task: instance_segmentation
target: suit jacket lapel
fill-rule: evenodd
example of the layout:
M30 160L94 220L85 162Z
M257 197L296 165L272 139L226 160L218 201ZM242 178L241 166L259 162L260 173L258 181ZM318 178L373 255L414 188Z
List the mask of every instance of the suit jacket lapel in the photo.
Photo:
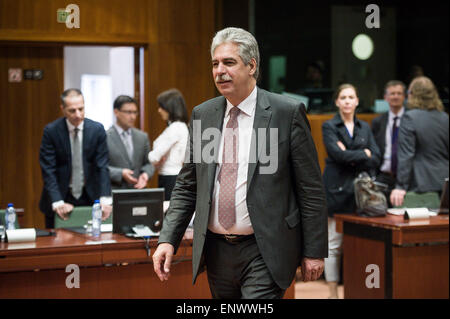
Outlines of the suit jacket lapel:
M66 118L62 118L62 122L60 126L59 127L59 135L62 139L63 147L64 145L65 154L67 154L69 163L70 163L71 166L72 153L71 149L70 138L68 128L66 121Z
M123 158L130 166L131 167L133 167L130 159L127 152L122 140L115 126L113 126L113 132L112 136L114 144L118 147ZM132 137L133 145L136 145L135 140L134 134L132 132ZM137 151L134 151L134 155L136 152Z
M90 148L90 145L87 144L91 141L92 141L92 128L89 122L85 119L84 121L83 130L82 149L83 165L83 170L86 166L87 161L86 160L89 148Z
M133 148L133 154L132 165L133 169L135 169L137 165L134 164L137 163L138 163L138 157L137 159L138 153L138 144L137 135L134 128L132 128L131 131L132 140ZM138 172L137 172L138 174L140 173Z
M350 148L353 143L353 141L348 132L346 127L344 123L342 121L342 124L337 126L338 131L342 137L344 141L344 144L348 147L346 148ZM356 127L356 124L355 125ZM355 129L354 130L355 132Z
M269 129L268 128L272 112L270 108L270 104L263 90L258 88L257 93L257 101L255 110L255 114L252 133L248 168L247 187L247 191L248 191L256 169L257 163L260 157L262 150L267 146L267 142L262 149L259 144L258 129L265 129L266 141L270 141ZM256 159L254 154L253 150L256 150Z
M381 134L382 138L380 138L380 146L382 154L384 155L385 151L386 143L386 131L388 123L389 116L389 112L383 114L383 118L382 118L380 130L383 133Z
M224 98L219 100L215 106L209 110L210 113L205 118L207 119L207 123L203 124L202 122L202 126L205 125L204 128L215 128L222 132L222 129L226 107L226 99ZM218 151L216 153L216 157L212 163L209 163L207 167L208 171L208 189L210 193L210 199L212 196L214 186L214 182L217 166L218 160L217 155L218 157ZM218 150L220 144L220 139L213 139L214 146L214 150ZM202 151L204 146L202 142Z

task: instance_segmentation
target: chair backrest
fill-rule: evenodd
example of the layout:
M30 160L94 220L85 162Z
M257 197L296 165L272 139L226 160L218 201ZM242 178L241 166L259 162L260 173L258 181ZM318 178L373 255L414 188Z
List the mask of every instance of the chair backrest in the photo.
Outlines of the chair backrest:
M0 225L5 225L5 214L6 210L4 209L0 209ZM20 226L18 222L18 217L16 214L15 228L18 229L20 228Z
M407 192L404 199L404 202L402 207L408 208L412 208L425 207L431 209L435 209L439 208L440 204L440 199L438 193L436 192L417 193L415 192Z
M56 213L54 218L55 224L55 228L76 227L80 227L86 225L88 221L92 219L92 206L76 206L70 214L68 220L62 220ZM112 224L112 213L107 220L103 221L102 220L102 224Z

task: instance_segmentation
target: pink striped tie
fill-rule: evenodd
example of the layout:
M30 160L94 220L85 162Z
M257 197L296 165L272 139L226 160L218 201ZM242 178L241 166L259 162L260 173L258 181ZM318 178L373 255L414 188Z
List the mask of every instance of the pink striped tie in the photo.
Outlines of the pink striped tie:
M224 138L223 155L222 166L218 177L220 185L218 208L219 223L226 229L228 229L234 225L236 221L235 204L235 197L237 180L238 166L238 146L239 137L237 117L240 111L236 106L230 109L230 118L226 126Z

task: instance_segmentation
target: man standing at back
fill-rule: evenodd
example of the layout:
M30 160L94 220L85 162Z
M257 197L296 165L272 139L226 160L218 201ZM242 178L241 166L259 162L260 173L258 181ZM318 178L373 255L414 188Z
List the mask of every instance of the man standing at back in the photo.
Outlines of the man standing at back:
M221 95L194 108L191 118L188 159L179 174L172 196L170 206L164 220L158 247L153 257L155 272L161 280L168 280L171 262L195 209L193 252L193 283L205 264L212 296L216 298L281 298L294 279L297 267L302 264L303 279L307 281L319 278L323 270L323 258L327 256L327 218L325 196L315 147L300 104L293 100L259 89L256 85L259 69L259 53L257 41L248 31L236 28L227 28L217 33L212 42L211 50L213 79ZM214 162L201 156L208 156L211 147L215 154ZM266 152L270 153L269 166L263 158ZM211 134L217 138L206 140ZM268 169L274 163L275 169Z
M91 206L95 200L100 198L103 212L103 219L108 218L111 211L110 184L108 168L108 154L105 131L102 124L85 118L84 99L80 89L68 89L61 94L61 109L64 116L47 125L44 129L40 150L39 158L44 184L39 206L45 217L46 228L54 228L55 213L62 219L67 220L74 206Z
M392 80L385 85L385 92L384 99L389 103L389 111L372 120L372 131L382 155L382 163L376 178L377 181L388 185L388 189L384 192L391 208L391 205L389 200L391 191L395 188L396 183L397 163L397 147L398 133L401 119L405 111L404 105L405 97L405 85L402 81Z
M107 132L107 141L109 153L109 172L111 180L112 188L132 188L141 189L146 187L148 180L154 175L154 168L148 159L148 154L151 150L148 135L140 130L134 128L134 126L138 112L137 102L129 96L122 95L117 97L114 103L114 113L116 117L116 122Z

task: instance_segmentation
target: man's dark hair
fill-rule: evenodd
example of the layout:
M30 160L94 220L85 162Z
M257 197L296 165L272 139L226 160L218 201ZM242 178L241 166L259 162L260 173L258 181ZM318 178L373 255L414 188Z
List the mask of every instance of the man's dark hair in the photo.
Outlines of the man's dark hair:
M65 98L68 96L83 96L82 92L78 89L74 88L72 88L65 90L61 95L61 102L64 108L65 106L66 108Z
M387 82L384 88L384 94L386 94L388 88L393 86L397 86L399 85L403 87L403 92L405 95L406 91L406 86L402 81L396 80L392 80Z
M170 89L161 93L157 96L157 100L161 108L169 113L169 121L172 122L179 121L183 122L187 124L188 122L188 116L185 102L184 98L182 94L179 90L175 89Z
M114 109L120 110L123 104L130 103L134 103L137 107L137 103L135 99L129 96L125 95L119 95L115 100L113 106Z

